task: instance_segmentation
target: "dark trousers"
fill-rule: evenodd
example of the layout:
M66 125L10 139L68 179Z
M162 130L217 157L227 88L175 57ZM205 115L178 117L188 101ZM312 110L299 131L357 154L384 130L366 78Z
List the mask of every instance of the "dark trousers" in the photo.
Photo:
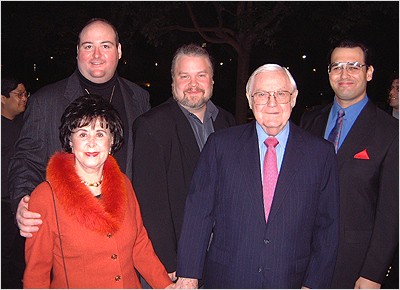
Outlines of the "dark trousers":
M23 286L22 282L25 265L24 251L25 245L25 238L21 237L19 233L19 230L15 222L15 217L12 213L11 208L11 204L2 200L1 205L1 289L17 289Z

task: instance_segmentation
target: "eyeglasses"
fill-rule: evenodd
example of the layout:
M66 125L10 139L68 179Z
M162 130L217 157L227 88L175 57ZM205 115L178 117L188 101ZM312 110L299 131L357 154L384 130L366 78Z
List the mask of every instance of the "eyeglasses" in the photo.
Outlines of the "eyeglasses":
M20 92L15 92L11 91L10 93L11 95L11 93L16 95L19 99L22 99L24 97L28 98L30 97L30 93L26 91Z
M274 96L275 101L279 104L285 104L290 102L292 94L288 91L271 91L269 92L263 91L259 92L257 92L252 95L253 100L256 105L263 105L267 104L270 100L270 96Z
M340 74L343 70L345 68L348 73L351 74L357 74L361 71L364 66L368 67L369 66L365 64L361 64L358 62L334 62L336 63L331 63L328 67L328 73L336 74Z

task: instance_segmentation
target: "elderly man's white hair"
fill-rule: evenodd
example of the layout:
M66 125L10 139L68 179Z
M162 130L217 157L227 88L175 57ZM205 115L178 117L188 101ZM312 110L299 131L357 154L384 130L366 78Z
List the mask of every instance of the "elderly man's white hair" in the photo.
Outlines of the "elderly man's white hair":
M290 73L287 69L277 64L264 64L255 70L250 77L247 83L246 88L246 94L250 108L251 110L252 108L252 104L251 99L252 93L252 89L255 77L257 74L268 71L276 71L283 70L287 75L289 79L290 83L292 87L292 92L293 92L298 89L297 88L296 82Z

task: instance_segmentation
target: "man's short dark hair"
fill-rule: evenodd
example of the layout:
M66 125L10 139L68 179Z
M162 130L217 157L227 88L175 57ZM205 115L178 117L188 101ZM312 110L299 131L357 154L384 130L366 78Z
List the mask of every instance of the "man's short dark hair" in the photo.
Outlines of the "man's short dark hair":
M192 56L205 57L209 60L212 74L213 76L213 61L207 50L200 46L192 43L193 44L190 44L184 45L177 49L177 50L174 55L171 66L171 75L173 78L176 65L177 59L182 56Z
M84 25L78 34L77 44L79 47L80 43L80 36L82 32L86 27L95 22L99 21L104 23L110 26L112 26L111 27L115 33L115 37L116 45L117 47L119 43L119 35L117 30L115 26L109 21L105 19L101 18L92 18Z
M335 48L356 48L358 47L363 51L364 55L364 62L367 66L367 67L371 65L372 63L371 57L371 53L370 51L365 44L359 41L351 40L343 40L339 42L330 50L330 51L328 55L328 65L329 65L331 61L331 57L332 53Z
M18 87L19 84L21 84L23 83L19 80L15 78L10 77L6 77L1 79L1 95L2 95L8 98L10 97L10 92L14 90Z

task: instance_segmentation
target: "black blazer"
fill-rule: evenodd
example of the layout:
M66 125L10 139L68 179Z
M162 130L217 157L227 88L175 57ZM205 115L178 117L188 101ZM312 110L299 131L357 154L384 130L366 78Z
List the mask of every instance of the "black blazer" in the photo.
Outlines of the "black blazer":
M133 154L133 183L140 207L144 223L154 247L156 253L169 273L176 270L177 244L181 229L185 201L192 175L200 153L191 125L176 102L171 98L164 103L152 109L138 118L134 123L133 134L134 149ZM215 131L234 125L234 116L218 106L219 112L214 124Z
M340 241L338 257L332 287L336 288L353 288L356 281L360 276L380 283L384 280L386 272L393 258L398 241L399 213L399 132L398 121L369 101L358 117L339 150L337 155L339 170L340 192ZM300 125L315 134L323 137L332 103L329 106L305 113L301 120ZM369 157L359 158L355 155L366 150Z
M39 90L30 97L24 117L24 122L20 136L16 144L14 157L10 161L9 183L11 196L14 200L15 209L21 197L28 194L29 195L38 184L45 180L45 172L48 160L56 151L60 151L61 147L59 137L59 129L61 117L65 109L72 101L81 96L86 94L82 88L76 71L70 77L44 87ZM141 114L150 110L149 93L137 85L123 78L119 77L117 78L126 108L126 114L130 127L124 130L132 130L133 121ZM132 144L132 140L124 140L128 143L127 148L126 173L131 179Z

